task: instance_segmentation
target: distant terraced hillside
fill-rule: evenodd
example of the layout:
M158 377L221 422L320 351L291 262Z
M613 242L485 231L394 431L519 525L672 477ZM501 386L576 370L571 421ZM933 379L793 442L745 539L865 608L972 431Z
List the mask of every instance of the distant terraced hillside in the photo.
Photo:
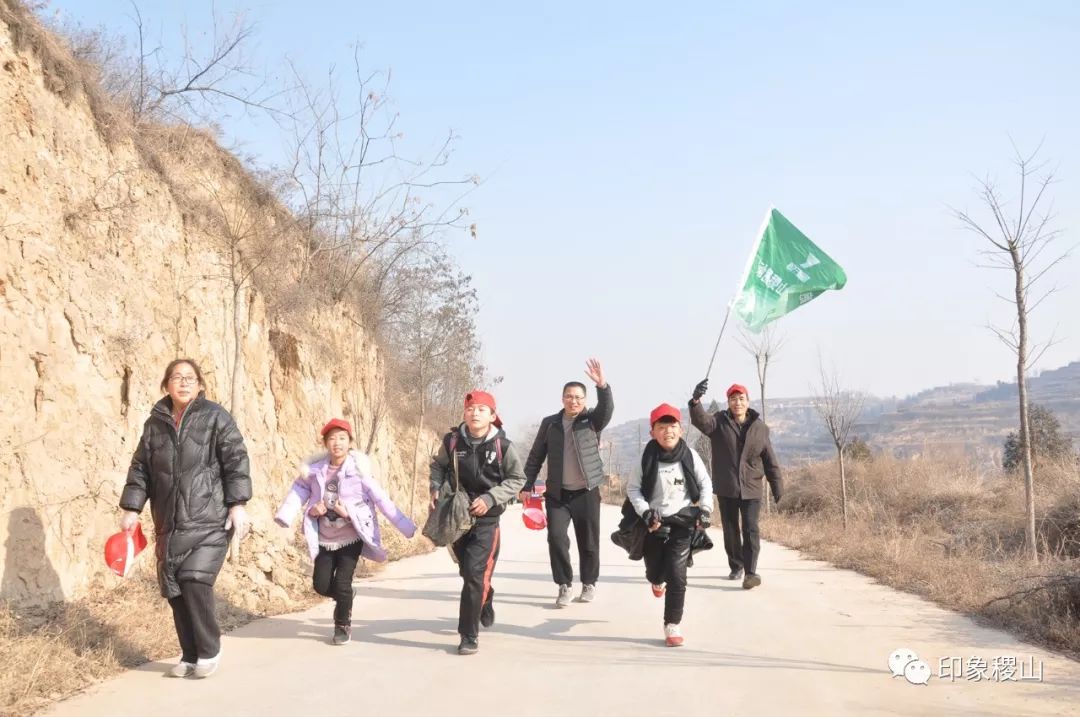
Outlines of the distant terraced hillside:
M918 455L928 450L952 450L966 453L989 465L999 463L1002 443L1007 435L1018 427L1016 385L1001 382L993 386L970 383L931 388L904 399L870 397L856 431L872 448L902 456ZM813 397L772 399L767 406L767 419L772 429L775 446L783 462L789 464L826 458L835 454L831 442L815 409ZM1080 448L1080 360L1057 369L1045 371L1028 381L1031 400L1052 410L1076 445ZM605 442L610 442L609 470L620 473L640 455L639 442L649 441L647 421L639 419L610 428L604 434ZM691 442L698 435L692 431Z

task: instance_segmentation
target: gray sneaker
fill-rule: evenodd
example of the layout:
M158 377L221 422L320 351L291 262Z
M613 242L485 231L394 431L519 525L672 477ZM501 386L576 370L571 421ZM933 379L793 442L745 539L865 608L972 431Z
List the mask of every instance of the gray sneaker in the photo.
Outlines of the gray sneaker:
M200 679L208 677L216 671L219 665L221 656L221 652L219 649L219 653L214 658L199 658L194 668L192 676Z
M332 644L337 645L344 645L351 641L351 625L335 625L334 632L332 640Z
M556 608L564 608L570 605L572 593L572 585L559 585L559 592L555 604Z
M583 584L581 593L577 599L579 602L588 603L593 601L595 597L595 585L587 584Z
M193 674L196 666L194 663L190 663L182 660L165 672L168 677L177 678L185 678Z

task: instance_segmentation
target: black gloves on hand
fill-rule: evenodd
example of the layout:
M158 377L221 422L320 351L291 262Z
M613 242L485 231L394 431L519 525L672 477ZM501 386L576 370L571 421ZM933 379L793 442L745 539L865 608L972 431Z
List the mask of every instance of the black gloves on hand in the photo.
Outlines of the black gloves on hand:
M708 387L708 379L706 378L696 385L693 392L691 402L698 402L706 394Z
M659 522L661 518L659 512L655 509L650 508L643 513L642 518L647 527L651 527L655 522Z
M705 508L701 508L700 515L698 520L699 524L703 529L711 527L711 510Z

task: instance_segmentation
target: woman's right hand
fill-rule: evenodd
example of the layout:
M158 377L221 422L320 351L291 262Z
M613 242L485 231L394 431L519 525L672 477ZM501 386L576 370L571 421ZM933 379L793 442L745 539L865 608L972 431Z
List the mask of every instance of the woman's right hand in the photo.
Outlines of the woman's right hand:
M139 522L139 513L133 511L125 510L122 515L120 522L120 528L122 532L131 532Z
M315 517L322 517L327 513L327 509L324 501L320 500L320 501L312 506L309 511L309 514Z
M438 490L430 490L430 497L429 507L432 511L435 509L439 499L440 491Z

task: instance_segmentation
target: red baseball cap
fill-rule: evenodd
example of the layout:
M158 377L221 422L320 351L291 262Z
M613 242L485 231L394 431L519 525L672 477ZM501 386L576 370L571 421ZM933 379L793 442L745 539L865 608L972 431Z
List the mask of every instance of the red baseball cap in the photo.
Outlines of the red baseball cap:
M106 541L104 548L105 559L108 567L112 572L121 577L126 577L134 566L136 557L140 554L147 545L147 541L139 523L136 523L132 531L127 532L121 531L109 537Z
M667 403L663 403L653 409L650 415L650 426L655 425L661 418L668 417L674 418L677 422L681 423L681 413L679 409Z
M497 412L495 399L493 395L483 391L475 390L466 394L464 403L464 407L467 408L473 405L485 405L489 407L493 413Z
M497 414L496 402L494 396L488 392L477 390L473 390L466 394L464 402L464 408L468 408L473 405L484 405L490 408L493 414L496 414L493 424L498 428L502 428L502 423L501 419Z
M332 430L339 429L346 431L351 440L354 438L352 427L350 423L342 419L334 418L325 424L321 430L320 435L325 439L326 435Z
M749 398L749 393L745 386L738 384L733 384L726 390L726 395L729 399L734 393L741 393Z

